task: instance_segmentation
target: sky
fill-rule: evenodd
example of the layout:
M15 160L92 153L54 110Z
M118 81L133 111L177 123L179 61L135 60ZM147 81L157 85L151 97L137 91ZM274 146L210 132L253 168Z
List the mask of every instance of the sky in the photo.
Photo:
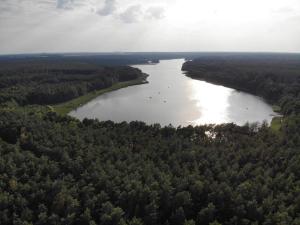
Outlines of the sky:
M222 51L265 52L300 52L300 0L0 0L0 54L58 52L133 52L156 51Z

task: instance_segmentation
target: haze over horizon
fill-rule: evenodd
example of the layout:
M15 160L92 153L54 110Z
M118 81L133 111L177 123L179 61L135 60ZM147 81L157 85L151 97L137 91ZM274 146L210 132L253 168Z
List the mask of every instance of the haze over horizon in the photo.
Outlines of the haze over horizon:
M241 52L300 52L300 0L294 0L199 0L155 0L149 1L139 0L15 0L0 0L0 54L4 54L48 52L181 52L188 51Z

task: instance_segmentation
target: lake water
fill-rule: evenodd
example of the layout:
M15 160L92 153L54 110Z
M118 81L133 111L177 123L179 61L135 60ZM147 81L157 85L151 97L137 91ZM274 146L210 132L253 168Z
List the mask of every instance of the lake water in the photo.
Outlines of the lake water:
M138 85L129 87L104 94L68 114L81 119L86 118L97 118L100 120L111 120L116 122L137 120L146 122L148 124L159 123L162 125L168 125L179 126L207 124L212 123L216 124L233 122L239 125L243 125L247 122L261 122L265 120L269 123L275 114L271 107L262 99L256 96L225 87L190 78L184 75L181 69L184 59L177 59L175 60L162 60L159 64L151 65L134 65L145 73L149 74L148 80L149 84Z

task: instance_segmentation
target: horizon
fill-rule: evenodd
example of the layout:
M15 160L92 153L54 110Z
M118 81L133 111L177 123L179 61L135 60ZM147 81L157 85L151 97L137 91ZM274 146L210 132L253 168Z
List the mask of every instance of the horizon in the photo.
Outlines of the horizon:
M78 51L70 52L58 52L55 51L51 52L38 52L10 53L6 53L4 54L0 53L0 57L7 56L24 56L29 55L27 56L34 55L66 55L79 54L88 56L89 55L115 55L136 54L166 54L164 53L171 54L198 54L196 53L203 54L287 54L296 55L300 54L300 51L291 52L271 51L131 51L117 52L119 51L103 52L94 51L88 52L76 52Z

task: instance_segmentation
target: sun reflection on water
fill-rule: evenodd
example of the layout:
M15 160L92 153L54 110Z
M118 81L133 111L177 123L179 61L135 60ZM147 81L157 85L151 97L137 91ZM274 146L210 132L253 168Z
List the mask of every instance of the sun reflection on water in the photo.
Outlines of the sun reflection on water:
M231 94L233 90L228 88L225 88L221 86L217 86L203 81L196 82L192 79L188 86L189 90L189 97L191 101L193 101L197 108L199 114L195 120L189 121L194 125L206 124L215 123L224 123L229 122L229 118L227 114L227 108L229 107L229 103L228 99Z

